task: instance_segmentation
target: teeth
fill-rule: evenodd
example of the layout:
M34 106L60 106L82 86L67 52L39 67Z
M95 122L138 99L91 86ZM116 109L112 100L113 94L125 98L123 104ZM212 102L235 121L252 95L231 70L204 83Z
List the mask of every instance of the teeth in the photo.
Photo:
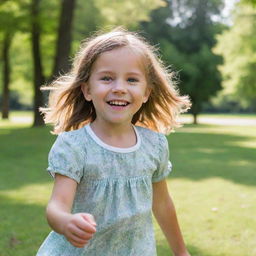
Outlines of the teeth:
M125 106L129 103L126 102L116 101L109 101L108 103L112 105Z

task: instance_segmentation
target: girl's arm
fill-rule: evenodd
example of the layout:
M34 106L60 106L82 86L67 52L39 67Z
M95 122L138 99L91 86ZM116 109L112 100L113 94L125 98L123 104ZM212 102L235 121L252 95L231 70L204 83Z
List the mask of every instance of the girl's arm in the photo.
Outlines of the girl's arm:
M79 248L84 247L85 244L87 244L89 239L91 239L96 230L95 228L96 224L93 220L93 216L86 213L82 213L72 214L71 211L72 206L77 186L76 181L63 175L55 174L55 180L51 198L49 202L46 210L47 220L52 229L59 233L64 235L70 243Z
M184 243L183 239L178 222L176 213L174 205L172 200L168 192L166 180L161 180L163 181L153 183L153 202L152 209L155 216L169 244L173 251L175 256L188 256L190 255L187 250Z

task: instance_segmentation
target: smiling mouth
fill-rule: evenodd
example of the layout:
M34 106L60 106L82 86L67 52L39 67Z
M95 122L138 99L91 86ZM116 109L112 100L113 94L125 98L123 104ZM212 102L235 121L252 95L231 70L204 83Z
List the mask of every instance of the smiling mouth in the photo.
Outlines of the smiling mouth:
M115 106L124 107L130 104L129 102L125 101L120 101L115 100L111 101L107 101L107 103L111 106Z

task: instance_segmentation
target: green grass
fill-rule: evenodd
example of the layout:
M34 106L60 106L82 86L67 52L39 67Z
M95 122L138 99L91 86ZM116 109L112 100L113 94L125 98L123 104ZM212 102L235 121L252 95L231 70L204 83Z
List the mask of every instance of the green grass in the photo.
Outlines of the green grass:
M256 136L256 126L235 126L205 125L186 125L169 136L171 160L174 167L168 180L169 190L175 203L180 223L187 246L192 256L249 256L256 255L255 243L256 239ZM0 256L24 256L35 255L38 248L50 230L44 216L44 209L51 192L52 180L45 170L47 166L47 155L55 137L49 134L50 128L30 128L31 113L24 112L11 114L11 121L0 121L0 141L1 145L0 164L0 209L1 214L0 235ZM167 242L160 228L154 220L156 235L158 256L164 256L171 255ZM235 115L240 118L244 116Z

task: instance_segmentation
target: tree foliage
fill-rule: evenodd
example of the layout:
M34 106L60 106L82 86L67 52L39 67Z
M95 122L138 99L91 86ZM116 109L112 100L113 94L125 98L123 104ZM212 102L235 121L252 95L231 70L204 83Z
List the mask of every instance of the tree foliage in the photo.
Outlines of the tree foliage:
M192 102L192 107L191 111L194 116L194 121L196 124L196 116L202 109L203 103L208 101L211 96L215 95L217 91L221 89L221 77L217 67L222 62L222 58L212 52L212 47L216 44L215 35L221 31L221 26L213 20L213 16L220 15L222 5L222 1L216 0L209 1L203 0L191 1L185 0L179 1L167 1L168 8L160 8L152 13L150 22L144 22L141 24L142 28L148 35L155 44L159 44L165 61L177 71L179 71L180 81L180 91L184 94L188 94Z
M73 51L76 51L79 41L89 36L94 32L98 30L103 30L111 28L117 26L121 26L125 27L129 29L133 29L137 27L138 22L145 20L149 20L149 16L151 11L167 4L162 0L135 0L125 1L117 0L119 1L99 0L90 0L86 1L82 0L77 0L77 5L74 24L74 34Z
M0 20L1 52L1 56L3 61L2 66L2 75L1 75L3 83L2 88L3 88L2 93L2 118L7 119L9 115L9 107L10 89L11 75L10 52L11 44L13 40L14 35L18 29L24 30L26 22L26 10L22 7L26 6L26 1L15 1L17 0L11 1L5 0L0 3Z
M149 15L151 11L161 6L165 6L164 1L160 0L133 0L125 1L119 0L115 1L103 0L95 0L95 6L99 9L101 14L104 19L104 26L110 25L115 26L122 25L128 27L132 27L136 25L139 21L148 20Z
M254 7L256 7L256 0L241 0L242 3L249 4Z
M218 44L215 50L218 54L222 54L224 58L224 63L220 68L223 75L225 89L227 93L232 93L236 99L242 101L244 106L253 105L256 111L256 40L255 36L256 32L256 10L251 5L238 3L233 13L234 21L233 26L218 37Z
M93 32L111 26L121 25L133 30L138 28L138 23L142 22L140 28L145 31L152 42L159 45L163 54L164 61L176 68L179 72L181 81L180 88L182 93L189 94L193 102L193 111L195 115L200 112L202 104L220 89L220 78L216 67L221 61L220 57L213 54L211 49L215 44L214 36L219 30L219 25L211 18L219 14L222 4L222 0L197 0L193 1L187 0L174 1L150 0L111 1L107 0L77 0L72 35L72 53L77 50L79 42ZM32 50L29 44L31 25L35 20L31 19L30 10L31 2L36 0L2 0L0 4L0 40L3 41L5 29L14 33L13 46L10 50L12 69L15 80L11 80L12 87L24 94L24 84L32 85ZM48 78L52 76L56 51L57 34L62 1L54 0L41 0L36 22L40 27L40 33L39 46L41 53L42 76ZM32 87L25 94L31 94Z

